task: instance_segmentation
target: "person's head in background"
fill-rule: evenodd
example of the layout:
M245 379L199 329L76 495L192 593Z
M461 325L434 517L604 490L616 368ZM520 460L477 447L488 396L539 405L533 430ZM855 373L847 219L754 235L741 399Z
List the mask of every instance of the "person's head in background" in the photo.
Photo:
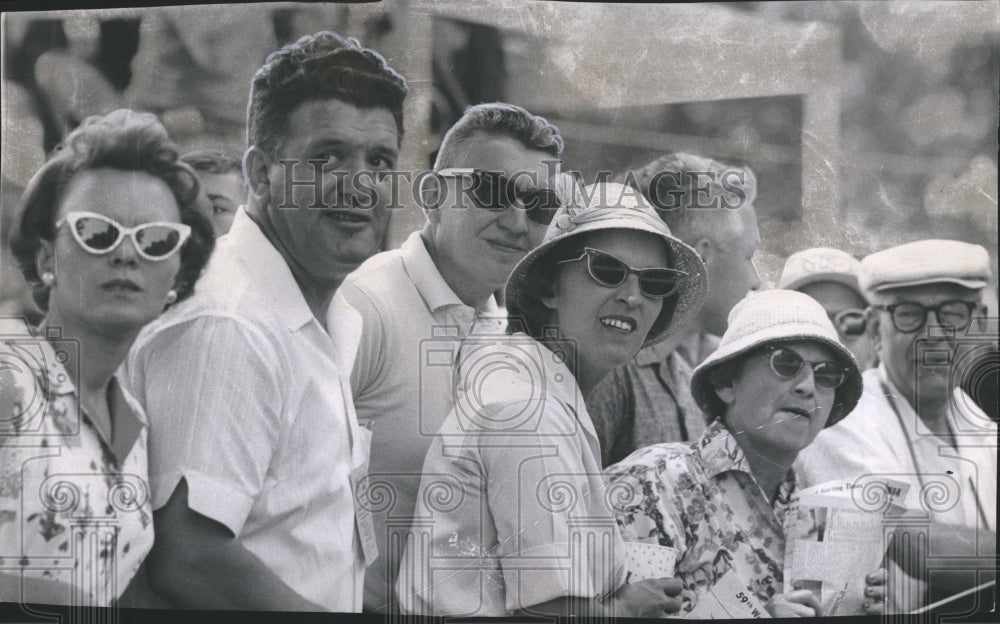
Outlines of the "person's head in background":
M784 265L777 288L799 291L815 299L823 306L838 332L841 342L851 350L857 360L862 371L877 365L877 356L873 337L866 330L865 312L868 302L861 290L858 281L861 262L844 251L822 247L803 250L790 255Z
M247 189L243 176L241 159L235 156L216 149L204 149L191 152L181 156L180 160L193 168L199 177L201 188L198 200L199 208L212 223L217 238L228 232L237 210L246 201Z
M705 157L684 153L671 153L658 158L638 169L624 173L617 180L636 187L655 208L675 236L696 250L706 265L709 279L709 293L693 331L721 335L725 332L729 312L749 292L758 288L762 282L752 258L761 243L754 205L757 193L756 179L750 168L730 166Z

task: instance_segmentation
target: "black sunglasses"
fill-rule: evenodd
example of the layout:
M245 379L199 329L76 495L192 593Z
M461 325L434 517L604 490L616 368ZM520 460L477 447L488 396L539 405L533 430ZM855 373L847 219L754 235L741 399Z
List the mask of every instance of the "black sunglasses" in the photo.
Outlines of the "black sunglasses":
M505 210L512 205L526 210L526 217L536 224L548 226L560 206L559 196L552 189L540 188L522 188L517 186L516 180L499 173L479 169L459 168L450 168L435 172L442 177L466 177L472 179L471 192L478 207L497 212Z
M585 248L579 257L559 261L555 264L575 262L586 259L588 272L592 279L605 287L616 287L624 283L628 276L633 273L638 276L639 289L646 297L661 298L674 294L688 274L672 268L659 267L636 269L609 253L590 248Z
M913 302L906 302L889 305L876 305L872 307L889 312L896 330L905 333L912 333L917 331L925 325L929 311L935 311L939 324L961 331L966 329L971 321L974 312L982 307L979 303L955 300L942 302L936 306L926 306Z
M767 347L770 367L775 374L784 379L791 379L797 376L801 370L803 365L808 363L812 369L815 382L818 386L830 389L834 389L840 386L845 380L849 370L838 363L829 361L807 362L795 351L789 348L771 345Z

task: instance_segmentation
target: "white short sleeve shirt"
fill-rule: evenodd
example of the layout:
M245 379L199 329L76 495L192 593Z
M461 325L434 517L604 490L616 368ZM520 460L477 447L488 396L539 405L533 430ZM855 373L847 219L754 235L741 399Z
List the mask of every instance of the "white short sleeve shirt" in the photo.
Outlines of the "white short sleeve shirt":
M351 474L364 471L368 453L367 434L359 429L351 402L348 375L357 347L358 320L346 321L333 339L314 318L284 260L251 219L241 209L229 234L221 239L195 294L145 329L134 346L127 364L128 381L150 416L150 475L153 509L164 506L182 477L188 484L190 509L224 524L244 546L301 596L336 612L360 612L365 559L356 521ZM349 307L341 306L336 314L357 315Z

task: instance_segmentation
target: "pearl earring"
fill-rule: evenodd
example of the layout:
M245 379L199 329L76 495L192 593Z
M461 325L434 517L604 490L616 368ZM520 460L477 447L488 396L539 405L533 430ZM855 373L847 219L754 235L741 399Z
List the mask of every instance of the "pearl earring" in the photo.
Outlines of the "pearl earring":
M172 289L168 291L166 298L166 305L170 305L176 302L178 295L176 291Z
M47 271L42 273L40 277L43 284L46 286L51 288L55 283L56 278L53 272Z

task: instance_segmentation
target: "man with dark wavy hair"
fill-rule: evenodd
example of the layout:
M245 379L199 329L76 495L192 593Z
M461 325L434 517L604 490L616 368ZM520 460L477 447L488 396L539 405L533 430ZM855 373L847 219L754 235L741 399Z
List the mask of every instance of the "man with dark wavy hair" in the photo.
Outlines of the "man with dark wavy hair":
M407 90L405 82L378 53L331 32L319 32L271 54L254 77L248 109L248 145L243 165L250 191L246 209L238 211L194 297L173 309L138 340L127 369L133 387L147 409L151 423L150 480L156 540L148 563L152 588L175 604L191 608L360 612L365 565L376 558L369 518L354 505L356 483L365 472L368 454L367 433L358 428L347 380L360 336L358 312L345 306L331 313L330 302L345 276L380 248L389 221L378 173L394 168L402 135L402 104ZM337 332L327 326L334 313L345 322Z

